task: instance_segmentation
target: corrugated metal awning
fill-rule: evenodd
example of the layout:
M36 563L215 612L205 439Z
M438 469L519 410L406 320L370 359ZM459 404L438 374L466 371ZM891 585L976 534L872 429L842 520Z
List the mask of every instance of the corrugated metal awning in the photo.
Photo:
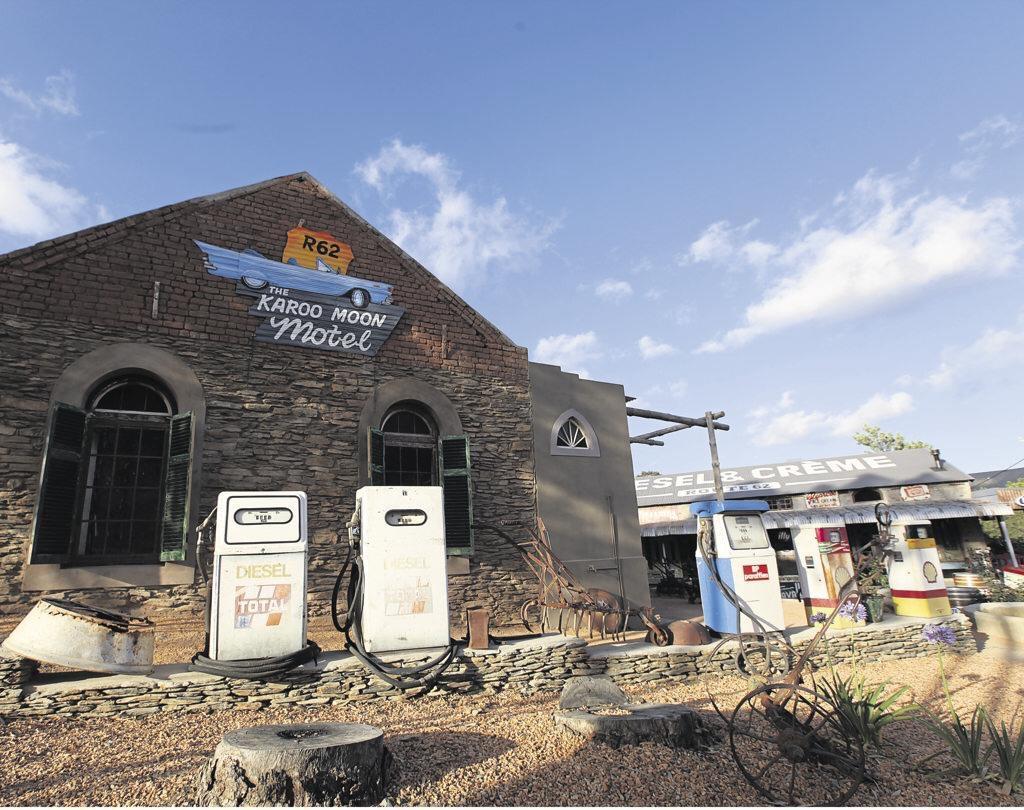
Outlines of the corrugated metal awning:
M971 500L967 501L936 501L889 504L893 521L902 522L909 521L966 518L989 518L1014 514L1008 505L992 500ZM766 512L762 516L765 527L770 529L789 528L800 526L837 526L875 522L874 502L843 507L819 509L775 511ZM688 505L647 507L640 510L641 537L649 537L697 533L697 520L690 516Z

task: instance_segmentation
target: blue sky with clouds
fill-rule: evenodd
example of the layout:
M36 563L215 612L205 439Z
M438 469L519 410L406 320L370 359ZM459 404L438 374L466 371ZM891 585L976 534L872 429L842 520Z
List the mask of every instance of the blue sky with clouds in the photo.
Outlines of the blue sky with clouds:
M854 451L849 435L866 420L937 444L951 461L967 469L1002 468L1024 455L1022 257L1024 165L1024 6L1016 3L534 3L76 4L0 1L0 251L167 203L306 169L438 274L538 359L624 385L642 406L694 415L724 409L734 429L720 439L724 464L741 465ZM689 470L707 465L705 437L685 432L669 437L664 448L637 448L636 469ZM659 426L634 419L636 434Z

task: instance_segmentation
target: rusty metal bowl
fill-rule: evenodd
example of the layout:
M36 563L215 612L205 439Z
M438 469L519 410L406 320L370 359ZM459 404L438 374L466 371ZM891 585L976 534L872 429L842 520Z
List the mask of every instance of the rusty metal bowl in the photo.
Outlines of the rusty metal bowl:
M66 600L44 598L39 601L3 642L3 649L16 655L49 664L95 672L145 674L153 670L154 637L153 624L148 620Z

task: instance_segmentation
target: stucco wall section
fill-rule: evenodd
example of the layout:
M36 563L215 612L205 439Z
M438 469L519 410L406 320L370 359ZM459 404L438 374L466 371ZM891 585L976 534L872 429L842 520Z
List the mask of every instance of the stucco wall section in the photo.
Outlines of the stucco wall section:
M619 593L615 543L616 533L627 599L634 605L651 605L646 564L642 552L626 412L625 395L622 385L586 380L551 365L529 363L533 416L533 437L538 488L538 506L556 552L585 585ZM599 442L601 457L551 455L550 448L552 427L558 417L568 410L577 410L593 427Z

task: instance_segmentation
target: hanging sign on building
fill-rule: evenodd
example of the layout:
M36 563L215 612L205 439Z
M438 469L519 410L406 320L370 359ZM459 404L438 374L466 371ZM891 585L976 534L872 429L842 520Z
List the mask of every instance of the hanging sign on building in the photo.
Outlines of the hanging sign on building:
M304 227L297 227L288 231L287 240L281 262L292 263L311 269L317 269L319 261L341 274L347 274L349 265L354 257L351 247L328 233L315 231Z
M808 509L821 508L836 508L841 506L838 491L809 492L805 494L806 504Z
M389 285L339 273L322 261L318 261L317 270L304 267L297 262L279 262L268 259L254 251L235 251L195 241L206 256L206 269L210 274L236 280L236 293L252 298L248 313L262 319L256 329L255 340L300 347L375 356L406 311L392 303L393 288Z
M905 501L910 501L929 500L931 497L928 485L924 484L900 486L900 492L901 498Z

